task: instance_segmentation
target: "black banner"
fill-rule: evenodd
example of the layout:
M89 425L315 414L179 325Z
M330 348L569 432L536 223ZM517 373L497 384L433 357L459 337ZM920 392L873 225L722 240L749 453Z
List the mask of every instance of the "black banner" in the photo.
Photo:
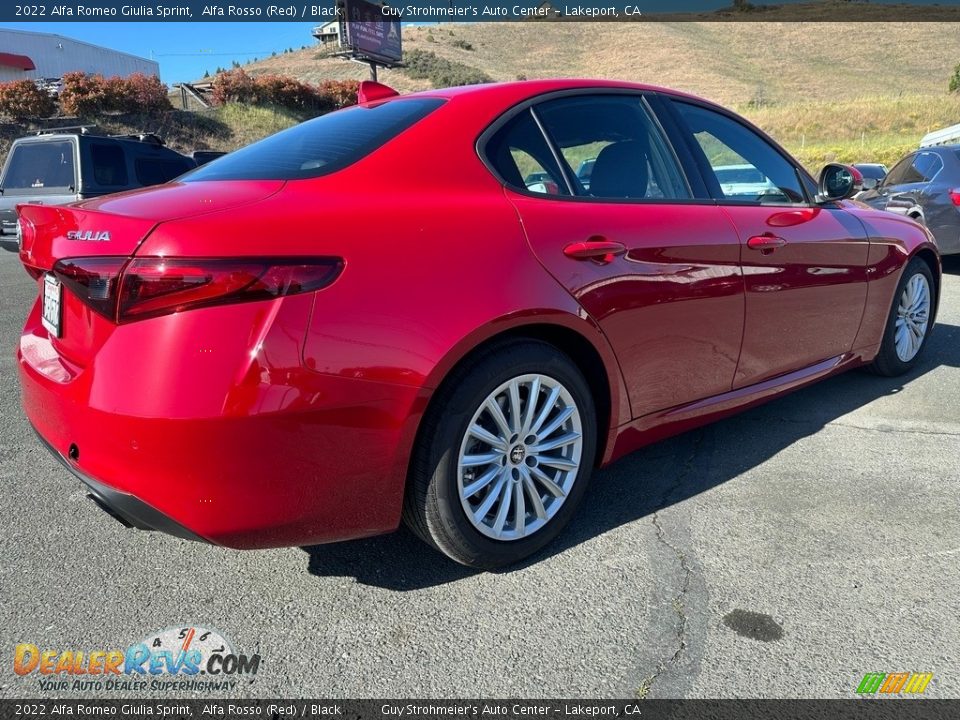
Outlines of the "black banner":
M231 720L302 718L320 720L347 718L354 720L547 720L594 720L598 718L634 718L644 720L871 720L879 719L924 720L955 718L960 714L960 700L889 699L885 700L472 700L279 700L0 700L0 718L97 717L134 718L223 718Z
M960 21L960 0L888 2L837 2L833 0L789 0L777 2L742 0L494 0L489 2L462 0L397 0L382 8L384 21L419 22L561 21L828 21L870 21L929 22ZM67 21L86 22L120 21L152 22L179 21L326 22L338 19L335 3L327 0L173 0L132 2L128 0L91 0L59 2L37 0L33 2L4 2L0 8L0 22L24 21L31 22Z

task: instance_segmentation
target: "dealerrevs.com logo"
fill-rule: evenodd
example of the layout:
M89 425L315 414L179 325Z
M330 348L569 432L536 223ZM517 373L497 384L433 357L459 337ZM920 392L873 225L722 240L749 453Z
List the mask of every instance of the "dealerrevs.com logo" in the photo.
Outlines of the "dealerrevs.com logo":
M169 628L153 634L123 650L108 650L46 649L30 643L21 643L15 647L13 669L18 676L37 678L40 691L230 691L242 680L252 683L260 667L261 655L237 653L230 642L218 632L200 627Z

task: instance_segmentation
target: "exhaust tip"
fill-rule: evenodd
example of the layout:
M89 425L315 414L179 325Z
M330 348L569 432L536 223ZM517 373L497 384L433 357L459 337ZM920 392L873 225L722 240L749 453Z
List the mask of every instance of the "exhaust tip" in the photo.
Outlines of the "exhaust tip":
M71 443L68 450L68 458L76 462L79 458L79 448L75 443Z

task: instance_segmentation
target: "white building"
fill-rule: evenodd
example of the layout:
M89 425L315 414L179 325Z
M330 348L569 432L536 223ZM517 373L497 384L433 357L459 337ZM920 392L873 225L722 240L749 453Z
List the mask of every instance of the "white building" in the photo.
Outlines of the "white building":
M954 144L960 144L960 124L956 125L929 133L922 138L920 144L920 148L935 146Z
M134 73L159 76L159 65L154 61L53 34L0 28L0 82L25 79L60 79L66 72L81 71L90 74L98 73L106 76L128 76Z
M331 21L315 27L312 29L312 35L317 39L322 46L331 46L339 44L339 21Z

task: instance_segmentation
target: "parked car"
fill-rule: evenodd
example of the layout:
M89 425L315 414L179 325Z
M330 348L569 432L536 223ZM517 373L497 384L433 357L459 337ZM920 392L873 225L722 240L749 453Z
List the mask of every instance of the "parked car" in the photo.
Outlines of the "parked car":
M0 176L0 240L14 240L16 232L16 204L34 202L49 205L59 205L107 194L166 182L197 166L193 160L165 146L157 136L150 134L108 137L89 133L85 127L59 129L14 140Z
M581 162L577 170L576 175L584 190L589 191L591 174L597 158L590 158Z
M391 532L402 519L429 544L465 565L486 568L517 562L547 545L575 514L592 472L637 448L859 365L894 376L914 367L931 333L940 293L940 261L932 235L913 221L844 200L857 190L855 170L831 164L816 183L792 157L752 124L715 104L666 89L612 81L543 80L439 90L399 97L385 85L361 84L359 105L316 118L219 159L163 186L80 202L67 208L21 205L22 262L39 287L16 351L25 413L40 437L104 508L130 524L237 548L307 545ZM711 159L736 154L774 187L755 199L727 195ZM588 192L574 183L573 162L598 147ZM529 189L519 160L544 172L558 194Z
M555 182L550 178L548 173L544 172L534 172L528 174L524 179L524 185L529 191L548 194L557 194L559 190Z
M883 164L861 163L857 163L852 166L861 173L863 180L862 184L864 192L875 188L883 179L886 175L888 171L887 167Z
M195 164L198 167L228 154L224 151L197 150L191 153L191 157Z
M960 254L960 145L925 148L911 153L898 162L874 189L859 195L857 199L872 207L909 217L926 226L936 239L942 254Z
M719 165L713 168L714 173L726 198L741 198L749 200L758 200L762 195L771 193L778 195L777 186L759 170L751 164L735 164L731 165Z

